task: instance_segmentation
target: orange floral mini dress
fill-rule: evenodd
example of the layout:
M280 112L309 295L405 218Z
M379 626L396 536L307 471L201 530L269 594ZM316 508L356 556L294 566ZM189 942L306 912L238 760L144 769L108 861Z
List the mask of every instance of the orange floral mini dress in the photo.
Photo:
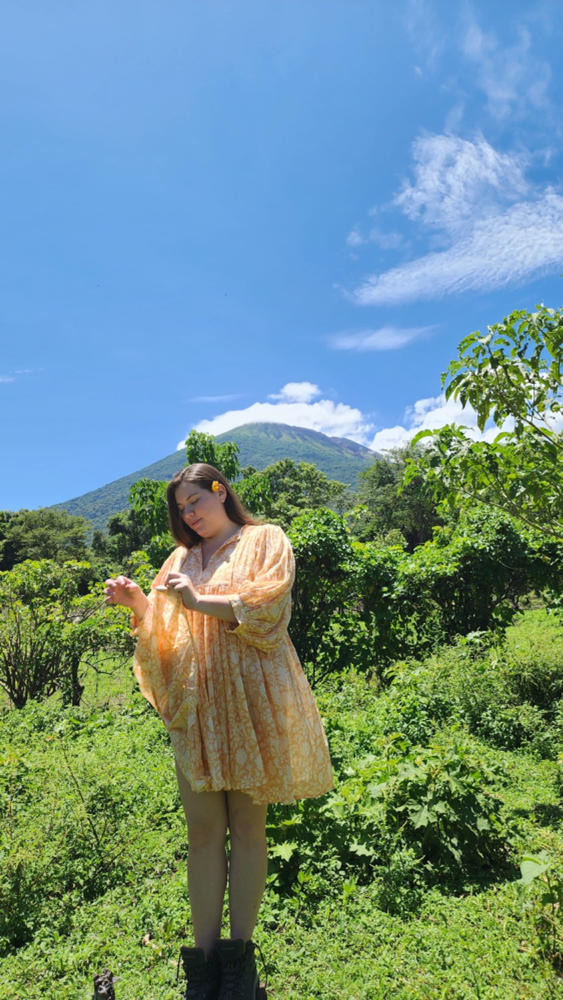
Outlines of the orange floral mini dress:
M334 786L327 741L315 700L287 631L291 608L291 590L295 574L294 558L289 540L278 525L245 525L216 551L203 569L201 545L177 548L163 565L152 584L147 610L141 622L133 621L137 642L133 668L143 695L154 706L168 730L178 767L194 791L240 790L250 795L255 803L285 802L320 795ZM227 595L236 619L237 625L186 608L178 592L155 590L171 571L186 572L200 595Z

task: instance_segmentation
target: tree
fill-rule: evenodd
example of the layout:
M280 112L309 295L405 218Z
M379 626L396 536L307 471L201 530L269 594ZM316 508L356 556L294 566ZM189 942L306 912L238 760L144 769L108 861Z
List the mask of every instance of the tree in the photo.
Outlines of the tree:
M267 517L287 528L297 514L306 509L335 508L340 514L347 507L349 490L346 484L330 479L313 464L284 458L268 466L260 472L251 467L243 470L243 479L235 485L243 502L253 513Z
M0 684L16 708L22 708L29 699L46 697L60 690L66 703L79 704L83 690L83 675L88 666L99 669L98 654L104 650L111 656L132 651L127 615L118 609L105 607L100 593L82 592L88 587L91 570L88 562L67 562L61 566L51 560L26 560L9 571L0 574Z
M240 475L239 448L236 442L230 441L218 444L214 436L193 430L189 434L185 443L187 464L203 463L211 465L218 469L228 480L233 481Z
M559 540L563 540L563 442L561 434L561 366L563 350L563 310L553 310L540 305L535 312L515 311L498 324L489 327L486 335L476 332L463 339L458 348L458 358L452 361L442 377L446 397L468 404L476 411L478 426L482 432L491 416L499 430L492 441L473 441L464 428L450 424L436 431L422 431L413 439L413 445L425 438L430 446L409 460L404 481L405 485L421 474L444 507L463 509L478 503L496 508Z
M143 548L150 540L150 532L135 510L130 508L110 516L107 524L107 534L95 530L92 541L92 549L96 556L110 561L121 567L133 551Z
M148 479L142 479L131 486L129 494L131 508L142 525L146 538L143 544L152 563L159 566L174 548L175 543L169 529L169 523L167 499L167 483Z
M400 532L410 552L432 538L434 525L442 523L432 495L422 476L416 476L399 492L400 487L411 448L394 449L385 457L376 457L372 465L362 471L359 478L358 501L365 509L363 517L355 517L354 532L363 542L381 537L386 544L393 534Z
M237 482L236 491L244 506L254 515L272 518L273 499L270 480L266 470L260 472L251 466L242 469L242 479Z
M0 570L10 570L15 564L28 559L52 559L59 563L72 558L83 559L87 554L87 535L91 526L86 519L54 508L39 508L35 510L22 509L16 512L0 512Z

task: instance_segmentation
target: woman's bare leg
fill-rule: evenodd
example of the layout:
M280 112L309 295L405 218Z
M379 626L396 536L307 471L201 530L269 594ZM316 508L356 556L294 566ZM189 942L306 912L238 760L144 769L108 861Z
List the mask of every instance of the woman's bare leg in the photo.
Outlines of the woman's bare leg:
M229 904L231 937L250 941L254 929L267 875L267 850L265 830L267 806L254 804L248 795L239 791L228 791L227 795L228 823L230 831L231 845L229 872Z
M216 940L220 935L227 868L225 846L227 823L227 801L225 792L193 792L186 779L176 766L179 789L188 827L188 886L195 944L209 954Z

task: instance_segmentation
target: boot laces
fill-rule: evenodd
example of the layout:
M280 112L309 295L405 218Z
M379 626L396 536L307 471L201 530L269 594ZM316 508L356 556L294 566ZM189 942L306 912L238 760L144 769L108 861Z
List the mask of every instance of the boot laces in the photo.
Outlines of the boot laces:
M237 1000L244 997L243 990L243 985L241 981L241 977L244 966L244 956L243 958L226 963L223 967L222 976L222 987L224 1000Z

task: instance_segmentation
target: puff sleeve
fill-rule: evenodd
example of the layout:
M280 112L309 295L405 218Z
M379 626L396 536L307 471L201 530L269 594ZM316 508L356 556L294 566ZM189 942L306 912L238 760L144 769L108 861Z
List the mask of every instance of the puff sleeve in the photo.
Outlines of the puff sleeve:
M133 666L142 694L160 714L169 730L186 723L186 714L192 717L196 699L197 671L196 652L188 616L179 595L173 591L159 592L155 588L165 581L167 575L181 560L185 553L184 548L178 548L164 563L152 584L145 615L140 622L132 615L132 630L137 639Z
M287 641L287 626L291 612L291 593L295 572L294 558L290 542L282 529L275 525L262 525L251 534L237 577L243 580L237 593L230 596L230 602L238 625L229 629L228 634L264 652L271 652L281 641Z

